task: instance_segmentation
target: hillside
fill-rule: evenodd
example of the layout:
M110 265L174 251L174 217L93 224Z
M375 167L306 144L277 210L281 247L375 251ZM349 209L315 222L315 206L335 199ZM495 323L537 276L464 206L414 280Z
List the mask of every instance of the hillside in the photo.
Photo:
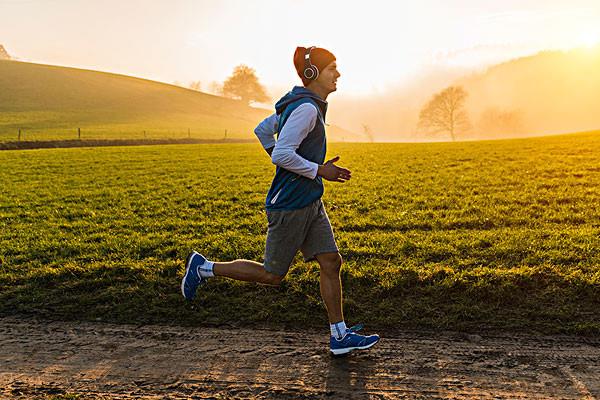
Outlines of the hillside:
M78 126L85 132L104 132L110 137L137 133L158 134L193 131L195 135L205 137L223 137L226 128L230 137L248 137L257 122L269 113L265 110L255 109L235 101L157 82L120 75L72 68L0 60L0 137L13 136L15 131L20 128L31 138L32 133L38 138L51 137L67 130L75 131Z
M590 130L600 128L600 104L598 95L600 91L600 47L589 49L582 49L567 51L546 51L538 54L509 61L492 67L484 72L460 79L456 83L464 86L469 94L467 106L478 137L486 134L485 130L495 130L497 134L543 134ZM487 126L481 119L485 112L510 112L519 120L511 126L505 123L507 132L502 132L502 127Z
M0 141L16 140L20 128L25 140L71 139L75 137L77 128L81 128L83 137L92 139L185 137L189 135L194 138L219 139L226 137L230 139L252 138L254 126L272 111L249 107L237 101L158 82L116 74L65 67L10 61L0 61ZM334 126L327 129L333 140L351 140L353 135Z

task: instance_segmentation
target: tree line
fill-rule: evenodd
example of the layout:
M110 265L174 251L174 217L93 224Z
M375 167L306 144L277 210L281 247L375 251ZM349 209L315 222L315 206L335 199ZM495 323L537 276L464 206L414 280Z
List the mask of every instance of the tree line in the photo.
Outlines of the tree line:
M450 86L433 95L420 110L417 126L417 133L421 135L446 135L453 141L463 136L473 128L466 107L466 101L468 94L462 86ZM221 84L212 81L209 91L215 94L241 101L248 106L253 102L266 102L270 100L265 88L259 81L254 68L241 64L235 67L231 75ZM518 111L509 111L496 108L489 108L481 114L477 125L479 129L490 135L505 133L514 133L523 127L522 114ZM374 141L374 135L369 125L363 124L364 133L370 141ZM195 81L187 85L190 89L200 91L201 87L200 81Z

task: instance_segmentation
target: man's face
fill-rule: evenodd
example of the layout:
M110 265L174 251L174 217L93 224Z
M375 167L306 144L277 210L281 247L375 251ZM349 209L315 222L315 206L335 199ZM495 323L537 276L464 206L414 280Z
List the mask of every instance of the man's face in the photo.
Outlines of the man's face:
M316 81L319 85L329 93L333 92L337 90L337 80L341 75L337 69L336 61L333 61L322 70L324 71L320 71L319 75Z

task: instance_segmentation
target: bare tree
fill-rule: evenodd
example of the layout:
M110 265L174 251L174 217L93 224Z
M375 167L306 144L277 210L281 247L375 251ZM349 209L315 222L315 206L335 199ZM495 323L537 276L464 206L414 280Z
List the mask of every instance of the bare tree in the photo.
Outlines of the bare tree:
M256 75L255 70L245 65L240 65L234 68L233 74L223 83L222 93L227 97L239 99L246 104L250 104L251 101L261 102L268 101L269 97L267 96L265 88L260 84Z
M467 92L460 86L451 86L434 95L419 113L418 130L433 133L445 132L450 134L452 141L456 140L456 134L461 131L465 131L471 128L467 113L465 109L465 100L467 96Z
M361 124L365 135L369 140L369 142L373 143L374 141L374 136L371 129L369 125L365 124Z
M11 60L11 58L7 51L5 49L3 45L1 43L0 45L0 60Z
M201 89L201 82L199 81L193 81L189 83L188 87L193 90L198 91L202 90Z

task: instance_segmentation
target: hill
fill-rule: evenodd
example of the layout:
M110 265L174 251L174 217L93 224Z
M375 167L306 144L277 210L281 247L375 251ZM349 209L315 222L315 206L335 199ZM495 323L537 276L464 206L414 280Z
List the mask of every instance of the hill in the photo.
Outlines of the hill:
M64 67L0 60L0 137L14 137L15 131L22 128L26 137L49 138L60 136L66 131L72 132L79 127L89 134L100 135L104 134L111 138L135 134L142 135L144 130L149 134L187 133L188 127L196 136L222 138L227 128L229 137L248 137L257 122L269 113L265 110L255 109L244 105L240 102L153 81L108 73Z
M253 130L257 123L273 111L249 107L238 101L149 80L102 72L65 67L10 61L0 61L0 141L16 140L19 128L26 140L74 139L78 128L82 128L82 137L93 139L188 137L204 139L248 139L254 137ZM335 127L327 131L333 138L352 140L352 134Z
M484 72L459 79L456 83L464 86L468 93L467 106L476 129L476 137L488 137L496 135L507 136L557 133L598 129L600 125L600 103L597 98L600 91L600 47L590 49L582 49L567 51L546 51L538 54L509 61L492 67ZM499 112L506 114L511 112L518 121L513 121L513 126L485 126L494 122L482 120L487 115Z

